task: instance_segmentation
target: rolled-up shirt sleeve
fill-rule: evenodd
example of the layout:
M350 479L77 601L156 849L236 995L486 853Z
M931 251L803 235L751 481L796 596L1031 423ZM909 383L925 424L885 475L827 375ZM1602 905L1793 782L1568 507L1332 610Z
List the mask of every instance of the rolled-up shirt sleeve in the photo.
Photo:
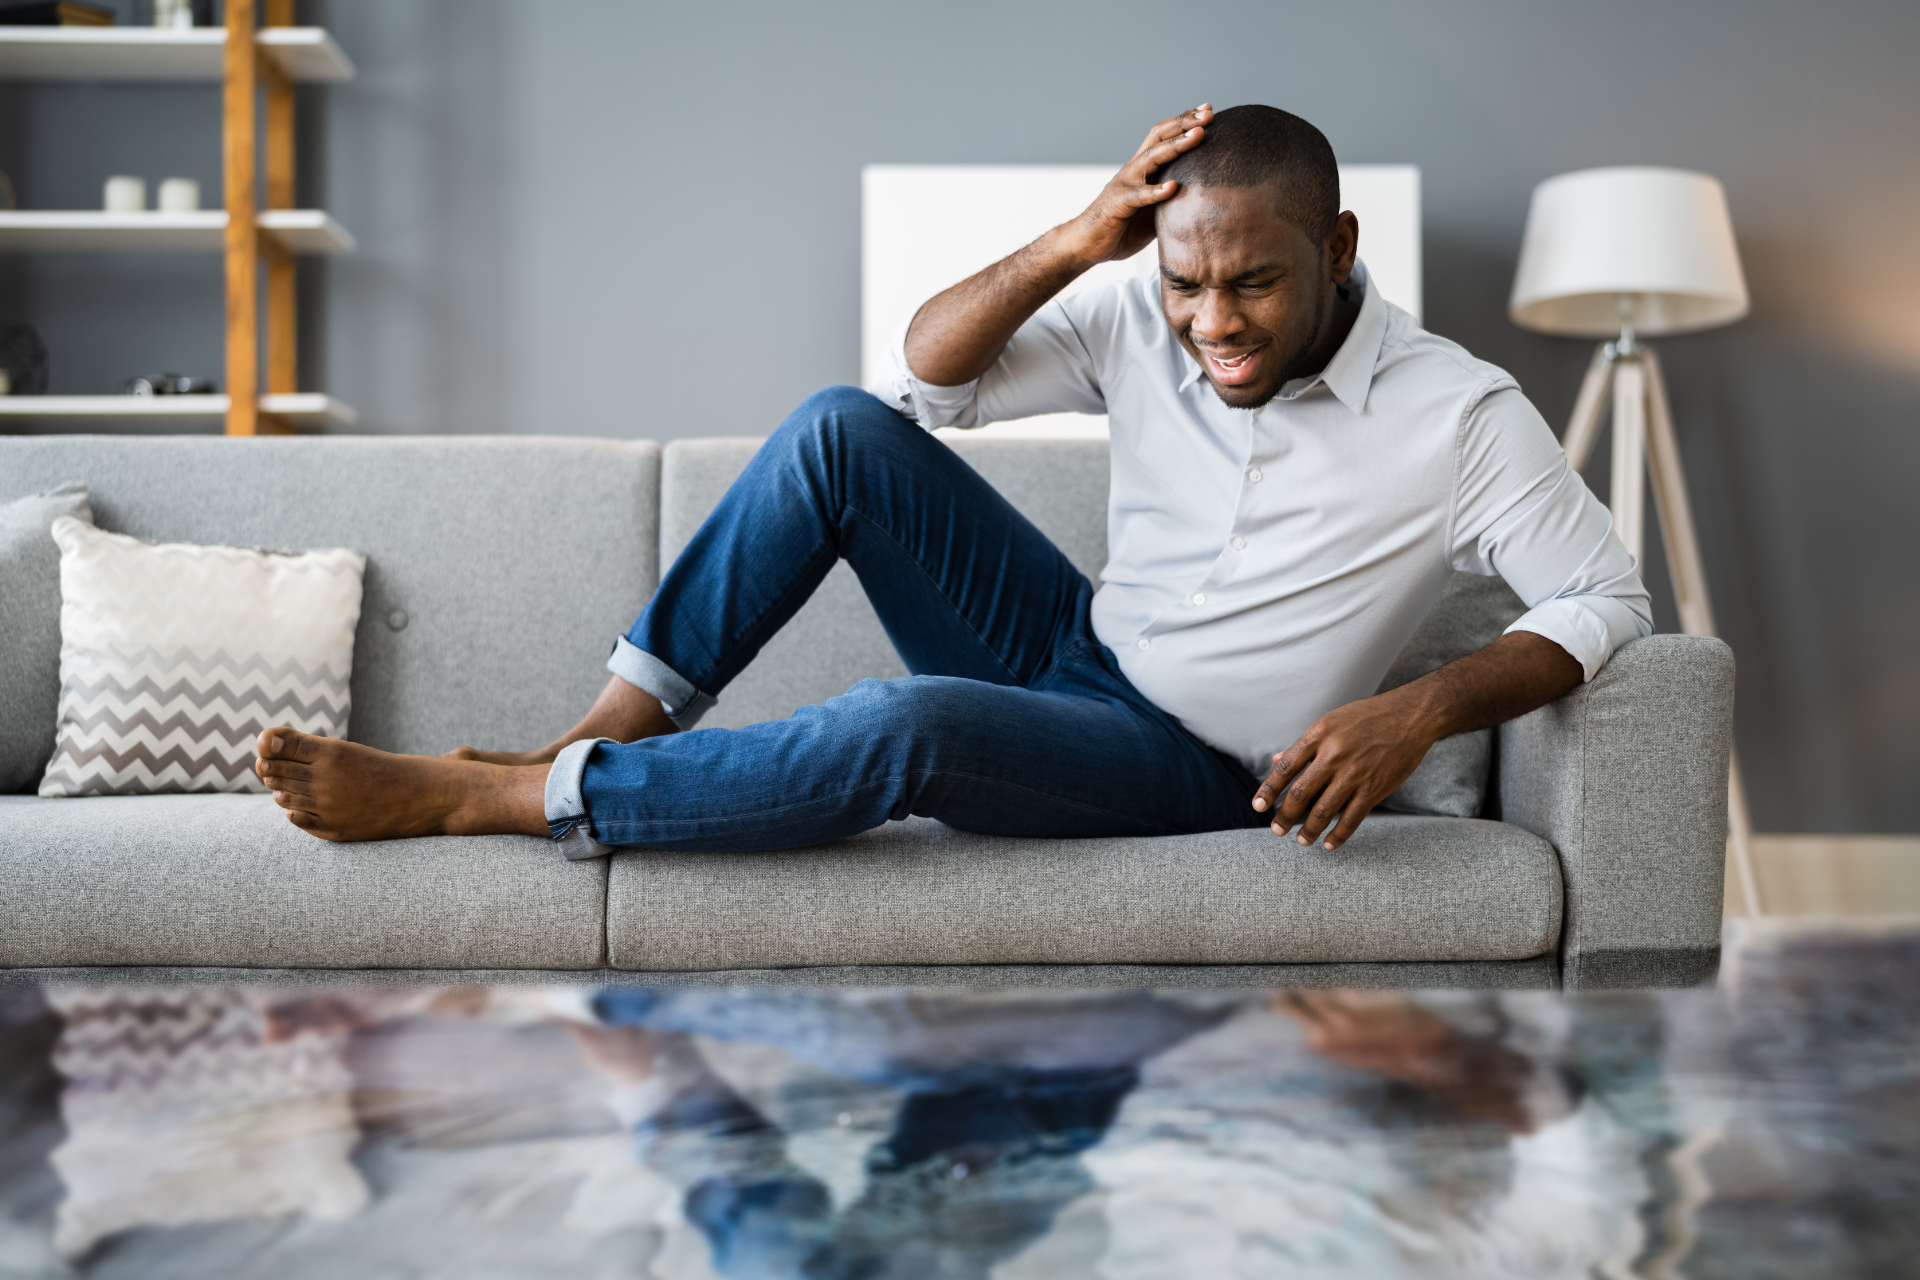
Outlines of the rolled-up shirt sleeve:
M979 379L958 386L943 387L921 381L912 374L904 349L908 326L903 326L891 344L889 365L868 389L891 407L930 430L939 427L971 428L1040 414L1070 412L1097 414L1107 412L1097 369L1066 306L1058 299L1046 303L1014 336L993 367Z
M1503 578L1530 608L1507 631L1529 631L1553 640L1582 664L1584 679L1591 680L1619 646L1652 633L1650 599L1635 562L1615 533L1610 514L1589 491L1536 409L1512 383L1494 386L1469 409L1462 421L1457 462L1460 475L1451 538L1453 568Z

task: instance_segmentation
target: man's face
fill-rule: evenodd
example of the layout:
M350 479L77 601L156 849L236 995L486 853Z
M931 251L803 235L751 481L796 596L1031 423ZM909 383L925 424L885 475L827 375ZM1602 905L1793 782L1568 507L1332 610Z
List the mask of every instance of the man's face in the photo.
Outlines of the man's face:
M1325 245L1310 238L1299 225L1278 213L1274 193L1266 188L1187 187L1158 209L1156 225L1160 253L1162 306L1172 333L1202 367L1219 398L1231 407L1249 409L1266 404L1291 379L1314 373L1314 346L1332 318L1336 286L1351 273L1358 223L1346 213Z

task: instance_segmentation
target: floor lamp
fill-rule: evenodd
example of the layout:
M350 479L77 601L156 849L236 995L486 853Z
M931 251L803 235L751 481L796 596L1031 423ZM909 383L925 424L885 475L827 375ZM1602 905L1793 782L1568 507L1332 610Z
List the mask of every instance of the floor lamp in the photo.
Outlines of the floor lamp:
M1617 533L1635 560L1642 558L1645 480L1649 474L1682 628L1690 636L1716 633L1658 357L1640 337L1702 330L1738 320L1748 312L1748 299L1722 186L1711 176L1668 168L1618 167L1578 171L1547 180L1535 188L1510 304L1510 317L1522 327L1558 335L1612 338L1598 346L1581 388L1562 444L1575 470L1583 469L1610 401L1612 410L1611 508ZM1751 829L1737 759L1730 767L1728 806L1732 858L1750 916L1764 913L1750 848Z

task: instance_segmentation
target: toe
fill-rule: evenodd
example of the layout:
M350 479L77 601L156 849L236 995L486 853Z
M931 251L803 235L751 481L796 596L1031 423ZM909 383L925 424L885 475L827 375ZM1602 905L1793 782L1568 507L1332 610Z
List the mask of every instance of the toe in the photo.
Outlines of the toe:
M276 759L267 759L256 762L255 771L260 776L274 782L288 781L309 782L313 776L313 767L296 761Z
M289 761L303 763L311 763L319 753L316 741L311 735L302 733L285 726L278 726L263 730L256 743L256 754L264 760Z
M330 841L339 841L339 833L324 829L324 822L319 815L300 809L287 809L288 820L296 826L319 838Z

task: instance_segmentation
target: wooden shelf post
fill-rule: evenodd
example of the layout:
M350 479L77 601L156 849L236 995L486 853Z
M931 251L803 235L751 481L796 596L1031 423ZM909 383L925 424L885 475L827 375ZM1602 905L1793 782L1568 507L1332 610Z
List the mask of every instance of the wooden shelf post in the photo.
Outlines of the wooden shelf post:
M226 0L226 33L223 86L223 188L228 220L225 231L226 353L226 390L231 398L225 426L227 435L250 436L259 433L259 368L258 263L260 239L256 223L256 93L258 60L255 42L255 0Z
M295 257L286 247L271 238L262 244L267 263L266 388L267 394L291 394L297 390L297 322ZM263 58L258 64L266 87L266 206L269 210L294 208L295 195L294 91L291 80L272 62ZM291 26L293 17L293 0L266 0L265 25L270 28Z
M230 435L292 432L292 424L260 411L262 324L259 291L262 259L266 267L267 289L265 321L266 393L291 394L297 390L296 276L294 255L281 243L260 233L258 217L258 90L266 89L265 204L268 210L291 209L294 204L294 96L291 80L278 66L258 53L256 0L227 0L223 106L224 190L228 221L225 234L228 411L225 431ZM293 0L265 0L264 26L291 26Z

